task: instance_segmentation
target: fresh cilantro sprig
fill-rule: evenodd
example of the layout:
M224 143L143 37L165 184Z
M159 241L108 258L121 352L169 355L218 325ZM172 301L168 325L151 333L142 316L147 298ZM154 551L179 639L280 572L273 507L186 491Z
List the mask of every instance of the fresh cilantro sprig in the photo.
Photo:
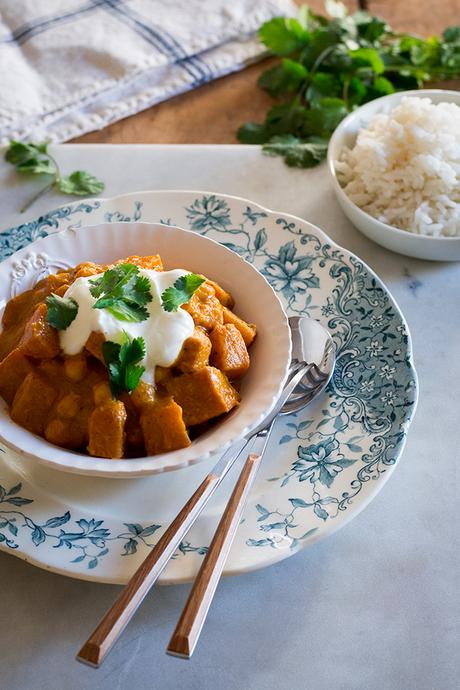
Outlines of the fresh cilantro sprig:
M52 179L20 210L24 213L37 199L55 187L64 194L84 196L100 193L104 190L104 183L88 172L78 170L67 176L62 176L58 164L53 156L48 151L48 146L47 142L39 143L11 141L5 153L5 160L15 166L17 171L27 173L48 175Z
M108 370L110 387L113 396L116 397L123 391L132 392L136 388L146 368L138 364L145 356L145 340L141 337L130 339L126 333L124 342L120 344L110 341L105 341L102 346L102 352L104 360Z
M164 290L161 296L162 304L163 309L168 312L172 312L177 311L180 306L185 303L188 302L195 292L206 280L199 275L191 273L177 279L172 286Z
M447 28L440 37L433 36L426 39L413 35L395 33L384 20L361 11L348 15L344 4L332 0L327 0L326 7L329 16L316 15L305 5L300 8L297 18L277 17L263 24L259 30L259 38L273 54L280 57L279 62L261 75L258 85L278 101L267 113L264 123L249 122L239 128L237 135L242 144L263 144L263 151L269 155L282 155L287 165L304 168L313 166L326 156L328 140L339 122L351 111L362 104L384 95L398 91L418 88L428 81L456 78L460 76L460 26Z
M152 295L150 289L150 283L147 277L140 275L139 268L133 264L125 263L108 270L103 274L90 281L90 294L98 299L92 307L96 309L106 309L120 320L132 322L139 322L147 319L149 314L145 305L152 301Z
M46 318L49 324L58 330L63 330L67 329L76 317L78 312L78 303L73 299L59 296L53 293L46 298L47 312Z

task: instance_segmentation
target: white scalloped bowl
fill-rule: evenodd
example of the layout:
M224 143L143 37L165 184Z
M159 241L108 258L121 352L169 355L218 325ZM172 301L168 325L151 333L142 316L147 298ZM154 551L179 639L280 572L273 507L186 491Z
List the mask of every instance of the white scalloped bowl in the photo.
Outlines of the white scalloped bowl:
M96 458L57 447L17 425L11 420L4 400L0 406L0 437L7 446L45 465L68 472L90 475L120 478L159 473L186 467L204 460L220 452L260 423L276 402L287 376L291 352L291 342L288 322L281 303L270 285L254 267L232 251L212 240L190 231L166 225L142 223L111 223L60 232L38 240L1 263L0 302L3 306L13 296L30 288L40 279L51 272L86 261L106 263L125 256L160 253L167 269L177 267L204 274L217 281L234 295L238 315L258 325L258 336L251 348L251 367L242 381L240 406L197 439L187 448L154 456L120 460Z

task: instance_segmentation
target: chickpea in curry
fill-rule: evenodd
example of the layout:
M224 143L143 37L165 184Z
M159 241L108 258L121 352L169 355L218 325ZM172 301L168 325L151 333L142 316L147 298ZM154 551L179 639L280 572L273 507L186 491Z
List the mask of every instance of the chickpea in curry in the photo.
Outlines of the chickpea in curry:
M170 366L156 366L151 382L140 376L133 389L114 392L104 348L105 335L97 330L92 331L81 350L70 356L63 351L59 332L49 321L49 296L62 298L78 278L91 278L123 264L161 273L164 269L159 255L143 257L132 256L109 265L82 263L71 269L47 276L32 289L11 299L5 307L0 336L0 394L7 404L12 420L29 431L60 447L98 457L111 458L137 457L168 452L186 447L213 422L223 417L240 403L238 384L250 366L249 348L256 335L256 326L246 322L233 312L234 302L230 294L218 284L202 276L202 281L188 300L179 306L193 318L192 333L183 342L178 356Z

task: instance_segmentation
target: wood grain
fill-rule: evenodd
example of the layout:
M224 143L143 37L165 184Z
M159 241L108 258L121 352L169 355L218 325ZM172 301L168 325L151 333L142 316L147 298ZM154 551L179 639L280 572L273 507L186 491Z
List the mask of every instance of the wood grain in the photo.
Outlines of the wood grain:
M99 666L121 633L128 623L176 549L183 536L177 537L179 529L183 528L186 532L220 481L219 477L211 473L205 479L179 513L152 550L139 567L127 585L122 591L112 606L77 654L77 660L81 661L95 667Z
M248 494L251 489L261 461L262 455L250 454L245 463L227 505L193 586L167 649L169 654L186 658L190 658L196 645L224 567L230 548L239 525Z
M236 130L241 123L251 120L260 122L272 101L268 95L257 88L256 82L261 72L270 65L270 60L265 60L242 71L214 81L199 88L159 104L133 116L117 122L101 130L92 132L75 139L74 143L138 143L215 144L236 143ZM460 0L389 0L370 0L368 4L370 11L383 17L397 30L414 32L426 35L440 33L446 26L458 23L460 16ZM324 5L322 0L311 0L307 3L315 10L323 13ZM358 3L354 0L346 0L346 5L351 9L357 9ZM453 86L459 88L458 82Z

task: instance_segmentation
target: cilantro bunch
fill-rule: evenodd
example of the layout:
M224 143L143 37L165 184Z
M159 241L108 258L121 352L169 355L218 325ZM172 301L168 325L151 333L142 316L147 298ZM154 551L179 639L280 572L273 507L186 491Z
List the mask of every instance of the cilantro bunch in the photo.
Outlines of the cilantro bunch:
M263 24L259 30L259 38L271 52L281 58L277 65L265 71L259 79L258 85L278 101L267 113L264 123L246 123L239 128L237 135L242 144L263 144L263 151L269 155L281 155L289 166L304 168L314 166L325 157L329 138L342 119L355 108L376 98L401 90L417 89L428 81L460 77L460 27L448 27L440 37L423 38L413 35L395 33L385 21L362 11L349 15L343 3L330 0L325 4L330 17L314 14L306 5L300 8L297 19L278 17Z
M81 196L86 196L102 192L105 187L104 183L88 172L79 170L73 172L67 176L62 176L58 164L53 156L48 151L48 146L47 142L39 143L11 141L5 153L5 160L15 166L17 172L50 176L50 181L21 209L21 213L29 208L33 202L53 188L57 189L65 194Z

